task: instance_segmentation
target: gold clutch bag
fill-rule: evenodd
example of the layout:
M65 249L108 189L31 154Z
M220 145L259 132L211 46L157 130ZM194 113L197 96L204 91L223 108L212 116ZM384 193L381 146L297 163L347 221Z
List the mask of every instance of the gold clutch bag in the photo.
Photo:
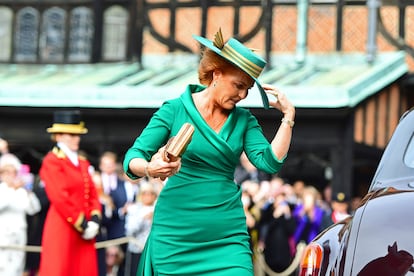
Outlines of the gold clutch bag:
M170 138L166 145L163 158L164 158L164 160L168 162L177 160L184 152L187 146L190 142L192 138L192 136L194 132L194 126L189 123L184 123L182 127L180 129L176 136Z

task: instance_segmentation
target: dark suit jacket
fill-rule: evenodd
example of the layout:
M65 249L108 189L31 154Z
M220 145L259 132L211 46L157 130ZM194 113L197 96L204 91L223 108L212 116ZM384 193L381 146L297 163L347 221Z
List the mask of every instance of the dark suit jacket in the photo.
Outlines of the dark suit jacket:
M111 191L110 194L111 197L115 206L115 210L111 219L108 223L107 226L108 235L108 239L120 238L125 236L125 216L120 214L120 210L127 202L127 193L125 187L125 182L119 178L117 181L117 185L116 189Z

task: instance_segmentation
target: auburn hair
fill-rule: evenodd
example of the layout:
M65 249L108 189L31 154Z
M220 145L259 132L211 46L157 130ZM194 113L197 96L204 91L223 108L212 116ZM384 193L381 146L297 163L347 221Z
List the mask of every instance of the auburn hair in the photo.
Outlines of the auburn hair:
M230 69L234 69L241 70L235 66L231 63L217 54L212 50L206 47L204 47L201 52L201 57L200 62L198 68L198 72L199 82L205 86L209 86L213 79L213 74L214 70L218 69L224 72Z

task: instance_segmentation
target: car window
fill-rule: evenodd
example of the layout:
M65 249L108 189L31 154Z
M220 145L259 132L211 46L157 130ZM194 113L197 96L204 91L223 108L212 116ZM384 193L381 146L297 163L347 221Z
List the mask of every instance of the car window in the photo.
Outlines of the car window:
M414 136L412 136L410 140L409 144L406 151L404 155L404 162L408 167L413 168L414 168Z

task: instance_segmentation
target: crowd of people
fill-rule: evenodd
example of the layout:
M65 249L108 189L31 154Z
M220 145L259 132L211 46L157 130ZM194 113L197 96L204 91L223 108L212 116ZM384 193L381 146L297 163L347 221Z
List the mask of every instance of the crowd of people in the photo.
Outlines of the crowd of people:
M328 193L331 189L329 184L321 191L311 184L305 183L302 179L291 182L276 175L266 175L256 169L242 156L240 165L236 171L235 180L239 179L238 183L243 188L242 199L246 216L246 221L251 238L251 247L254 252L262 252L268 266L275 272L282 272L287 269L295 257L297 245L301 242L307 244L318 234L327 227L348 217L353 211L349 196L342 192Z
M80 137L88 131L81 120L79 111L55 111L53 125L46 130L51 136L54 147L43 158L42 165L38 173L31 172L28 164L23 164L17 156L9 151L7 140L0 137L0 220L3 226L0 235L0 275L12 276L59 275L117 276L135 275L143 245L151 227L152 214L155 202L164 183L158 179L150 179L144 178L134 181L126 177L117 154L111 151L103 152L95 166L89 162L86 151L80 150ZM37 250L26 250L26 245L41 247L41 253ZM99 242L108 243L98 248L94 247Z
M308 243L321 231L333 223L346 218L352 212L348 196L343 193L330 194L322 192L329 191L329 186L323 191L319 191L314 187L298 180L292 183L275 175L264 173L253 166L243 153L236 169L234 182L242 187L242 201L251 240L251 248L254 252L258 250L263 252L267 264L275 272L284 271L291 263L295 255L296 246L300 241ZM136 275L139 261L151 228L152 217L156 200L165 183L157 178L142 178L134 182L125 176L119 158L115 152L107 151L101 155L96 168L89 164L88 169L95 187L102 210L99 231L96 235L96 242L109 241L124 237L133 237L128 243L113 244L97 249L98 276ZM21 163L17 157L8 151L7 141L0 138L2 148L0 160L0 220L3 226L0 245L41 245L41 239L44 223L50 202L45 191L43 182L27 170L27 165ZM38 275L40 260L40 253L30 252L26 253L22 250L0 250L0 275ZM11 263L5 260L14 260Z

